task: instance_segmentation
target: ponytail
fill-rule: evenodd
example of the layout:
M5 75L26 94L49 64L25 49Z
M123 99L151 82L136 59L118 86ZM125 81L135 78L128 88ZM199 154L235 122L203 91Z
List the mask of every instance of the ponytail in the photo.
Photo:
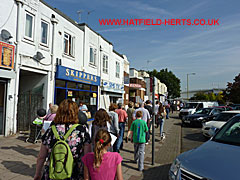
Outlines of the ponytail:
M100 129L97 133L95 139L94 156L94 162L93 167L95 168L99 168L102 162L102 160L104 149L111 141L111 137L108 131L104 129Z

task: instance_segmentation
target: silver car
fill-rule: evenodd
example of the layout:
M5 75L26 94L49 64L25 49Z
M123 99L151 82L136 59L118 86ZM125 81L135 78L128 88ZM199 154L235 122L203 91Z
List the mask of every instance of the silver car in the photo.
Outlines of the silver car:
M240 152L240 114L234 117L229 121L208 141L197 148L191 150L183 153L178 156L172 164L169 173L169 179L172 180L239 180L240 178L239 172Z

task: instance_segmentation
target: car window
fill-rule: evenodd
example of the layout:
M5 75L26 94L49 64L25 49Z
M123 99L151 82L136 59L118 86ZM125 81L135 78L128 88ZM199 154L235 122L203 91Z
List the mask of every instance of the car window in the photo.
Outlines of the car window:
M212 111L211 110L210 108L204 108L202 109L201 109L195 112L197 113L194 114L208 114Z
M237 114L235 113L222 113L218 115L215 119L215 121L221 121L226 122L231 118Z
M239 145L240 147L240 116L236 116L228 123L214 136L213 141L215 141L228 144Z
M187 103L184 108L185 109L196 108L198 104L199 103Z

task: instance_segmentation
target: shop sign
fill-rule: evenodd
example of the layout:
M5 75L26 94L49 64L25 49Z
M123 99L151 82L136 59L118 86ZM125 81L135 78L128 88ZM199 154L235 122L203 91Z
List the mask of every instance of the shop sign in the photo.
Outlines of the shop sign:
M80 71L66 67L62 66L57 66L56 79L59 79L73 81L88 84L100 86L100 77L95 75Z
M139 84L135 84L131 83L130 82L129 87L136 88L140 88L143 87Z
M130 82L129 76L124 76L124 84L128 85Z
M124 91L124 85L119 84L107 81L103 81L103 87L108 90L116 91L116 90L120 91Z
M14 52L15 48L14 46L0 41L0 67L8 68L13 69L14 67Z

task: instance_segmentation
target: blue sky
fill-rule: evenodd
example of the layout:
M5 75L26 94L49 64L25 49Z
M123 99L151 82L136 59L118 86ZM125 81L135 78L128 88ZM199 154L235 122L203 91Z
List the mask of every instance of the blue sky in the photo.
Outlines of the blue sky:
M77 10L83 10L81 22L85 22L96 31L100 33L114 45L114 49L123 54L127 55L132 67L139 69L145 69L147 70L169 68L181 81L181 88L184 92L186 88L186 74L194 72L196 75L190 76L189 85L189 89L204 89L216 87L225 88L227 83L232 81L235 76L240 73L240 0L147 0L57 0L46 0L50 5L59 9L77 22L78 20ZM219 19L220 26L99 26L99 19L103 18L128 19L142 18L165 19L177 18L202 19ZM92 11L88 16L87 11Z

